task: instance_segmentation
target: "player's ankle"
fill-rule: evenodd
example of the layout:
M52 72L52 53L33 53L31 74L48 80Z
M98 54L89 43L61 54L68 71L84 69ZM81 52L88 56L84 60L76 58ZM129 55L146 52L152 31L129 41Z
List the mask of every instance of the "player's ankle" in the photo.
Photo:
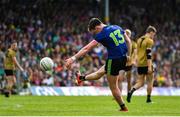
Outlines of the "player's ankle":
M150 100L151 99L151 95L147 95L147 100Z
M129 93L131 93L131 94L135 91L137 90L134 88L132 88Z
M85 81L85 79L86 81L85 76L81 76L78 78L82 81Z
M121 110L122 109L126 108L126 107L124 103L120 105Z

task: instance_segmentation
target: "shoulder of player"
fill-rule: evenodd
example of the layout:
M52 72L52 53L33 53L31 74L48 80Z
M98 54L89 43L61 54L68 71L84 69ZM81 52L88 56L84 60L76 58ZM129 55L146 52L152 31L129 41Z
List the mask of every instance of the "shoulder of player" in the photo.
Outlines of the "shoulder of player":
M111 32L113 30L118 29L116 28L122 29L120 26L116 25L106 25L101 32L100 32L95 35L94 34L94 38L102 37L107 35L107 33L108 35L110 31Z
M150 43L153 44L153 39L149 38L150 37L146 37L146 43Z
M13 52L16 53L16 51L12 49L10 49L12 53Z
M135 40L131 40L132 44L136 44L137 42Z
M97 40L104 38L105 34L106 36L106 32L107 31L103 30L102 31L94 35L93 36L94 39ZM99 42L99 41L98 40L98 42Z
M16 51L12 50L13 49L8 49L8 52L13 55L16 54Z
M141 41L144 37L145 36L140 36L142 37L137 38L137 42L138 44L140 40Z
M136 41L132 40L132 46L135 48L137 45Z
M123 30L122 27L121 27L117 25L107 25L107 27L106 25L107 29L111 29L114 30L118 29Z

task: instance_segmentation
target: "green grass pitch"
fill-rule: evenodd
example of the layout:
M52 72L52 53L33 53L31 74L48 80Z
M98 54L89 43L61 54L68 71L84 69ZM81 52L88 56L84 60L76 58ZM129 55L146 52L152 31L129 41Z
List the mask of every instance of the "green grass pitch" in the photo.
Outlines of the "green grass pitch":
M154 103L150 104L145 103L147 97L143 96L134 96L131 103L126 103L129 109L129 112L118 112L119 108L115 101L114 100L113 101L111 96L13 96L9 98L5 98L5 97L1 95L0 98L0 116L4 115L9 116L13 115L20 116L36 116L40 115L49 116L57 116L55 115L62 116L127 116L134 116L143 115L141 116L147 115L151 116L153 115L162 116L160 115L167 116L180 116L180 97L176 96L156 96L152 97Z

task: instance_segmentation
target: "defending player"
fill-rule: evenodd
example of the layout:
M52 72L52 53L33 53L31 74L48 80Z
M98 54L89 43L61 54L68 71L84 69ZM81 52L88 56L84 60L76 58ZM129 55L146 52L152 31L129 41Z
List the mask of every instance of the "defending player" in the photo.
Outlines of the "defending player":
M131 54L130 59L131 60L127 61L125 69L124 69L126 73L127 83L128 83L127 88L128 93L131 89L131 76L132 72L131 74L132 70L132 66L135 65L136 67L137 55L137 46L136 42L132 40L131 43L132 41ZM127 36L128 35L131 39L131 31L128 29L126 29ZM119 75L120 78L124 76L123 73L120 77Z
M120 27L116 25L110 25L108 26L104 24L97 18L92 18L89 22L88 29L94 36L95 40L91 41L89 44L84 47L76 54L72 57L66 60L66 67L70 69L71 65L75 60L84 55L88 52L93 48L98 45L98 42L102 44L107 48L108 52L108 58L106 61L105 69L107 76L107 77L112 94L119 105L121 109L119 110L122 111L128 111L127 107L126 107L122 97L121 92L118 87L118 77L119 71L124 69L126 65L127 58L126 56L128 50L128 55L130 55L131 42L127 35L124 32L121 27ZM127 49L126 42L128 43L128 47Z
M131 73L132 65L137 63L135 63L136 59L136 54L137 50L136 49L137 47L136 42L132 41L131 54L130 59L131 60L127 61L126 66L124 70L126 71L126 75L128 86L127 84L128 88L127 86L128 92L129 92L131 88ZM85 76L80 75L80 73L77 74L77 82L79 85L82 81L91 80L97 80L101 78L105 73L105 65L103 65L99 70L93 73L89 74ZM130 39L131 37L131 31L128 29L126 29L125 32ZM120 74L119 77L118 81L121 82L120 81L124 75L125 74ZM120 84L119 82L119 87L120 85ZM121 87L120 89L122 89Z
M5 93L4 93L6 97L9 97L10 96L13 85L16 83L16 78L14 72L16 68L14 67L17 66L21 71L25 71L23 69L18 62L16 58L17 44L17 42L13 41L12 43L11 41L11 45L10 47L7 51L5 57L4 66L6 77L7 82L6 86Z
M151 102L151 94L153 86L153 70L151 52L152 51L151 49L153 45L153 39L157 31L156 31L155 27L151 26L149 26L146 30L146 34L138 39L137 44L137 57L138 73L138 77L137 82L129 92L127 97L127 101L129 102L131 101L131 97L134 91L138 89L144 85L145 78L146 78L147 84L147 98L146 102L149 103Z

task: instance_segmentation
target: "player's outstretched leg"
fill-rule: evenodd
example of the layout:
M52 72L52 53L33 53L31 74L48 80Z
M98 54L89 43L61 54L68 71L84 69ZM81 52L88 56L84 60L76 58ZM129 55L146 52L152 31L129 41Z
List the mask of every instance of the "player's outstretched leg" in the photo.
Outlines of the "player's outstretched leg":
M75 75L76 75L76 81L77 85L80 85L82 82L83 81L85 80L85 76L81 76L81 75L80 71L77 71Z
M85 76L85 80L91 81L92 80L96 80L100 79L104 74L105 76L105 65L104 65L97 71L92 73Z
M105 65L104 65L97 71L92 73L85 76L81 75L80 71L79 70L76 74L76 82L79 86L80 84L80 83L87 80L88 81L97 80L101 78L105 73Z

